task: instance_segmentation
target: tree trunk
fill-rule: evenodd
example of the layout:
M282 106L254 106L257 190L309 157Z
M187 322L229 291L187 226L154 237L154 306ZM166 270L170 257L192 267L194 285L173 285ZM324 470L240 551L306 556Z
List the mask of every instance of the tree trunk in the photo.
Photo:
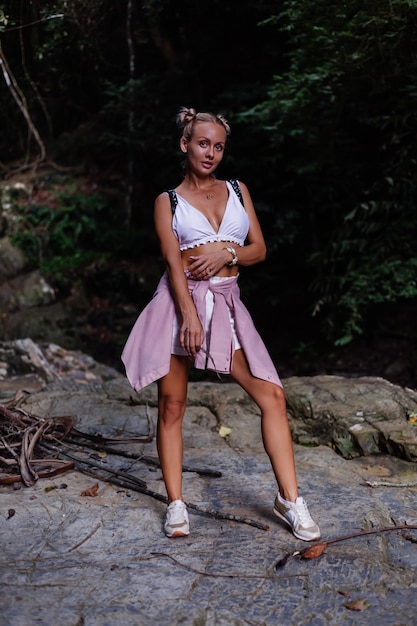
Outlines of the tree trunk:
M19 87L9 67L1 45L1 39L0 41L0 67L8 89L17 104L27 123L30 134L32 134L38 144L40 152L38 161L43 161L46 156L46 149L41 137L36 127L31 118L26 99L24 94Z

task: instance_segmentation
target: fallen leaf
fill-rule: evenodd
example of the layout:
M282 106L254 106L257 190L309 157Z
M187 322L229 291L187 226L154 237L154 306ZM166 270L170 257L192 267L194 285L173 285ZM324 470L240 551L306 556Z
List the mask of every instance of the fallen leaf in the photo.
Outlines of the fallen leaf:
M107 455L107 453L105 452L100 452L99 455L100 458L105 458Z
M361 611L365 610L369 608L369 604L364 599L361 599L346 603L343 606L350 610L357 611Z
M8 515L7 519L9 519L14 516L16 512L15 509L10 508L9 510L8 508Z
M344 591L340 590L339 589L338 593L343 596L346 597L350 597L350 594Z
M316 544L301 551L300 554L301 557L307 559L313 559L317 558L322 555L326 548L327 548L327 543L325 542L321 542L323 543Z
M82 491L80 494L82 496L86 496L95 497L98 495L98 491L99 487L98 482L91 487L87 489Z
M45 487L44 492L47 493L56 489L56 486L52 485Z
M232 429L222 425L219 429L219 433L220 437L224 438L232 433Z

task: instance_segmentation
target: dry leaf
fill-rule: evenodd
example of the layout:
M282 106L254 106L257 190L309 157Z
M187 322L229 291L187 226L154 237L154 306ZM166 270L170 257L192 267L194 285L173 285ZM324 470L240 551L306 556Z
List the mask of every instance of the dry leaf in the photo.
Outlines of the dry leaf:
M316 544L301 551L300 554L301 557L307 559L313 559L317 558L322 555L325 550L327 546L327 542L321 542L323 543Z
M8 508L8 515L7 519L9 519L15 515L15 509L10 508L9 510Z
M94 497L98 495L98 491L99 487L98 482L91 487L85 490L80 493L81 496L87 496Z
M407 420L412 423L416 423L417 421L417 411L413 410L406 410Z
M361 611L365 610L369 608L369 604L364 599L361 599L346 603L343 606L350 610L357 611Z
M350 597L350 594L344 591L340 590L339 589L338 593L343 596L346 597Z
M220 437L224 438L232 433L232 429L222 425L219 429L219 433Z

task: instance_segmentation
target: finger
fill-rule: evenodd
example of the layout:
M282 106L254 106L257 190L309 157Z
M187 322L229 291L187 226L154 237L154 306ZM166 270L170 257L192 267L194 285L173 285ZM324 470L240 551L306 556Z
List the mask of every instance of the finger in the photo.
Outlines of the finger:
M194 356L200 350L203 343L204 337L204 333L201 331L190 332L187 327L184 331L184 343L183 348L190 354Z
M193 333L190 333L189 329L187 326L184 330L184 344L183 346L186 351L190 354L194 355L196 351L194 338Z
M180 343L182 347L188 351L189 347L190 340L189 335L189 329L187 326L182 333L181 331L180 338Z

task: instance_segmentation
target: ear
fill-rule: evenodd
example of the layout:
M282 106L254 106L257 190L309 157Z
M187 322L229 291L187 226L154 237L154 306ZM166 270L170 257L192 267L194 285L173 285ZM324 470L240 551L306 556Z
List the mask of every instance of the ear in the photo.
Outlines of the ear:
M187 145L188 143L184 136L182 136L180 140L180 148L183 153L187 153Z

